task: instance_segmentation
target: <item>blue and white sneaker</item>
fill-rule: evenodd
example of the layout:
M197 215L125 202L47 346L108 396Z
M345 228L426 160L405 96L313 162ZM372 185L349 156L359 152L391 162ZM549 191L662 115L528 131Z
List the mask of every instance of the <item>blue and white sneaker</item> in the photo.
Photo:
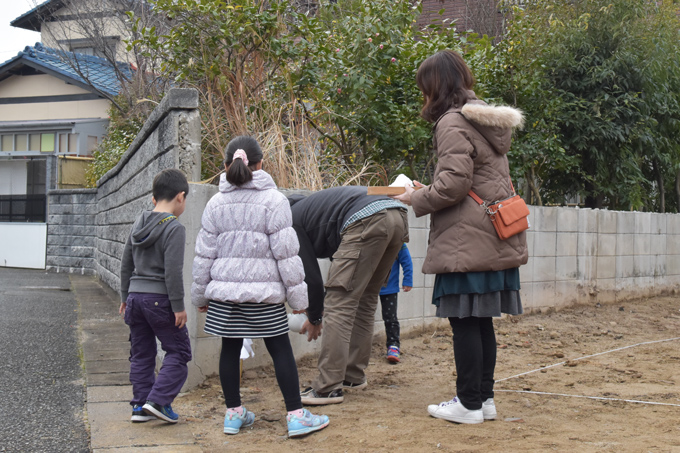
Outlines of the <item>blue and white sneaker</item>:
M250 426L254 423L255 419L255 414L249 411L242 405L243 410L243 414L239 415L237 411L228 409L227 410L224 421L224 434L237 434L242 427L246 427Z
M287 415L287 419L288 433L289 437L299 437L325 428L329 423L329 418L325 415L314 415L308 409L303 409L304 414L301 418L291 414Z
M132 410L131 422L139 423L148 421L156 419L155 415L150 415L145 412L144 411L141 406L134 404Z
M173 411L171 405L161 406L159 404L149 401L147 401L142 408L145 413L152 415L156 417L169 423L177 423L179 418L178 414Z

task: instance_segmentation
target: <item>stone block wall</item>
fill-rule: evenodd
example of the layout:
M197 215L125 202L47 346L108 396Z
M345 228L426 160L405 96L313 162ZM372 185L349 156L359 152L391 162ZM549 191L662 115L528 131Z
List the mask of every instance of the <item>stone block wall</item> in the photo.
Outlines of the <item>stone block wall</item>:
M46 267L47 271L77 273L88 275L95 275L94 251L95 239L96 189L69 189L65 190L51 190L48 194L48 213Z
M198 181L200 177L200 119L198 111L198 92L190 89L172 89L166 96L147 121L133 143L123 156L118 164L98 181L96 197L95 240L94 258L96 274L116 292L120 289L119 269L124 245L133 222L142 210L153 209L151 192L153 177L162 170L169 168L177 168L183 171L190 181Z

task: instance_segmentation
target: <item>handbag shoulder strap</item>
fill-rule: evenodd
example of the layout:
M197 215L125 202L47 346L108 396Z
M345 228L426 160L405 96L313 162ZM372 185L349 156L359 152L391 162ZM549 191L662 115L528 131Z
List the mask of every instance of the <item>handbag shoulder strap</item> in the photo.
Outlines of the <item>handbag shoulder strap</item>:
M486 207L486 204L474 191L470 190L467 194L476 201L480 205ZM442 117L449 113L459 113L464 120L469 123L469 120L463 115L461 111L453 112L449 111L442 115L437 121L437 124ZM516 194L512 181L510 176L508 177L510 185L512 192L511 196L515 196ZM487 141L487 145L491 146ZM484 137L485 141L487 139ZM473 127L475 126L470 126Z
M468 195L472 198L480 205L485 207L488 205L472 190L468 191ZM512 182L511 178L509 175L509 180L512 191L512 192L511 196L515 196L516 194L513 183Z

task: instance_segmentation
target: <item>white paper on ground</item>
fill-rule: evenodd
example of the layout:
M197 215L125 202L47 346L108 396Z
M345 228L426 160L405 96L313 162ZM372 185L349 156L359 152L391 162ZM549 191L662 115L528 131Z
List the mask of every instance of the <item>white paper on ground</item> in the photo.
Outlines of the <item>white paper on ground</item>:
M240 359L246 359L252 357L254 357L254 352L252 347L252 343L253 343L251 339L245 338L243 342L243 344L240 355Z
M404 187L409 186L413 187L413 183L411 179L405 175L404 174L400 174L396 177L395 181L388 187Z

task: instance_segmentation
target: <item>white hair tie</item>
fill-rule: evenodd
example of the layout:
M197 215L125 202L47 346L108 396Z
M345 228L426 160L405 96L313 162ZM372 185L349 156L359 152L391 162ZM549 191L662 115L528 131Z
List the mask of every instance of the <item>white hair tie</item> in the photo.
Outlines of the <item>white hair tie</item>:
M249 163L246 152L242 149L237 149L234 153L232 160L232 162L237 159L242 159L245 165L248 166Z

